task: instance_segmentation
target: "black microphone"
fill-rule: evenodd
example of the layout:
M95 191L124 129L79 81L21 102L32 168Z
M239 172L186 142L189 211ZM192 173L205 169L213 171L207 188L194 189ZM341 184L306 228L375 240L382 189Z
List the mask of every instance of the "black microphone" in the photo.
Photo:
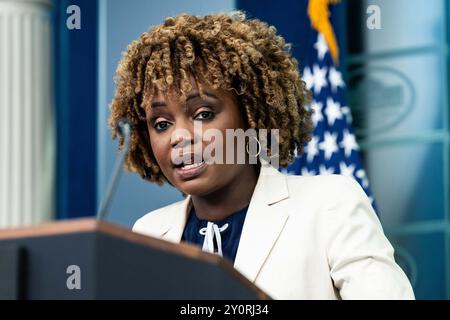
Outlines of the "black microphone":
M117 184L121 173L124 160L128 150L130 139L131 129L131 125L127 119L120 119L118 123L117 128L124 137L124 143L122 151L117 160L114 168L113 173L108 184L107 191L103 198L99 208L97 212L97 220L104 220L106 216L113 197L113 195L117 187Z

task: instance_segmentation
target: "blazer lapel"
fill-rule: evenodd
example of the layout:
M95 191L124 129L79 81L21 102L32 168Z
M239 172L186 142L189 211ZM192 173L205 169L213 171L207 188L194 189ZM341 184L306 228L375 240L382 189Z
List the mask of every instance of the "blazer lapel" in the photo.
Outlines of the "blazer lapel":
M181 203L181 207L179 206L174 207L170 213L170 218L167 219L168 223L161 234L162 238L165 240L177 243L179 243L181 240L185 225L187 221L188 214L191 208L191 199L190 201L191 196L187 196L185 200Z
M254 281L282 230L288 218L288 211L279 209L282 207L276 204L289 197L286 177L277 170L267 164L263 163L258 181L256 186L249 206L244 224L234 265L234 267L251 281Z
M262 162L261 170L246 216L235 260L234 267L251 281L255 280L266 259L282 230L288 218L288 212L277 205L281 201L288 198L289 194L287 186L286 177L267 163ZM188 215L192 206L191 197L187 196L180 206L175 206L171 211L166 224L162 230L161 234L162 238L168 241L180 243Z

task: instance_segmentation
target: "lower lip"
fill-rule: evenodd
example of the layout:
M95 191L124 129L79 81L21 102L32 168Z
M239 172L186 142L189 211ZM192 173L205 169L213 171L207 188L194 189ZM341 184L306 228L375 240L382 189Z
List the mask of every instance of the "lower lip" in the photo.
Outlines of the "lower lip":
M181 179L185 180L194 178L198 176L206 169L207 165L204 161L201 165L193 168L188 169L180 168L175 168L175 172Z

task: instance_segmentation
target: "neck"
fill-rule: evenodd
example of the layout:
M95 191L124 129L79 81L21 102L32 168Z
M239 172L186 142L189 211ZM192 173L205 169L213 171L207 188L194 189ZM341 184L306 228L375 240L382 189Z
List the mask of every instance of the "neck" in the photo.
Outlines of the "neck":
M257 182L258 174L252 165L248 165L246 169L234 180L225 187L203 196L192 196L192 202L196 211L196 214L199 219L204 219L210 221L219 221L226 218L235 212L249 205L253 192Z

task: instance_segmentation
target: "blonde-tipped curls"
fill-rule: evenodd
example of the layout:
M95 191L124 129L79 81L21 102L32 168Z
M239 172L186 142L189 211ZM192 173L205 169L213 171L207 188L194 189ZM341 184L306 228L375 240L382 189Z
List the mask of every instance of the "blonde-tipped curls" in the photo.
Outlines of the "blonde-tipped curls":
M132 125L131 140L125 162L125 169L138 173L143 179L160 184L167 181L153 155L148 135L145 111L157 90L167 91L174 90L180 99L184 100L192 88L190 76L196 81L215 89L219 88L236 91L242 116L249 128L260 129L280 129L279 164L285 166L292 160L296 151L300 153L308 140L312 128L310 112L305 107L311 96L300 76L296 59L291 56L290 47L281 36L276 34L276 29L257 19L246 19L242 11L230 15L224 14L201 16L183 15L166 18L163 24L152 28L130 44L117 68L116 77L116 92L110 108L111 112L109 122L113 138L119 137L119 149L123 147L124 137L116 130L118 121L122 118L127 118Z

